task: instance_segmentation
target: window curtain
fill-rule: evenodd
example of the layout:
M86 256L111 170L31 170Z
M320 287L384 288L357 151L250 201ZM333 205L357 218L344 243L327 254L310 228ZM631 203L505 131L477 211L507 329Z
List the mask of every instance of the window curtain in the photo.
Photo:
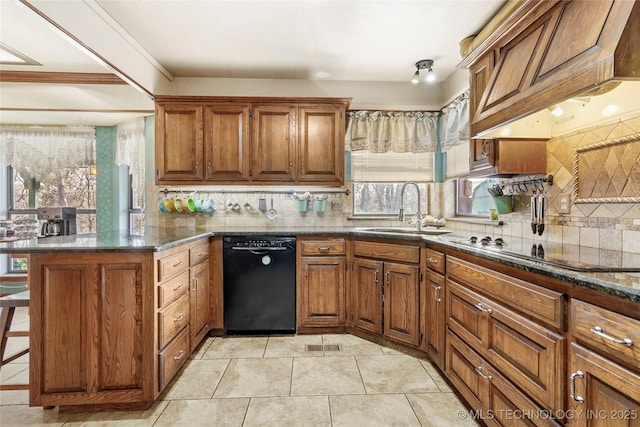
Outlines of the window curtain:
M10 165L19 172L23 178L34 178L39 181L44 181L46 177L57 176L62 169L82 167L95 164L95 149L96 145L95 126L62 126L0 125L0 164Z
M347 118L348 122L346 134L346 151L368 150L375 153L394 152L402 153L407 152L436 152L438 113L422 112L409 112L356 111L348 113Z
M132 188L137 201L136 206L143 206L143 197L145 189L145 137L144 133L145 123L145 118L139 118L117 125L116 146L116 165L125 165L129 167L129 171L132 177Z
M441 147L443 152L447 152L456 146L469 143L469 93L466 92L458 97L442 110L440 120L440 133Z

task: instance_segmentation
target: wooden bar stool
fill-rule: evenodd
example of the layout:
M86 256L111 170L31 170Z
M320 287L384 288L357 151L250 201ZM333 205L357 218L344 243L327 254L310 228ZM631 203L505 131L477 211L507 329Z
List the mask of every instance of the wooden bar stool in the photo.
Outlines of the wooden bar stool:
M13 361L29 352L29 347L12 355L5 359L4 355L8 338L13 337L29 337L29 331L10 331L11 325L16 307L29 307L30 291L24 291L15 294L11 294L0 298L0 330L2 334L0 345L0 368L6 364ZM23 390L29 388L29 384L0 384L0 390Z

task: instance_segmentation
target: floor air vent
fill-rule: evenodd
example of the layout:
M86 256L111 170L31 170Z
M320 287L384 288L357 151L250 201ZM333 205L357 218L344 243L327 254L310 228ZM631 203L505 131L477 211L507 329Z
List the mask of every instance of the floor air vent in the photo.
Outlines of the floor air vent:
M341 349L340 345L336 344L327 344L323 345L307 345L306 348L308 352L312 352L331 351L341 351Z

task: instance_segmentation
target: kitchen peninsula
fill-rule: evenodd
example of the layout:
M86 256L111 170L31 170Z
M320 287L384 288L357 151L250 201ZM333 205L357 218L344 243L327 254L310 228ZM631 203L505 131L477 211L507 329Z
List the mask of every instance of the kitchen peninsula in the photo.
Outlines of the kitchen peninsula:
M338 227L257 230L232 228L222 230L148 229L146 236L110 235L81 235L1 244L0 253L30 253L31 325L30 404L34 406L93 409L142 409L153 403L190 354L208 333L222 334L222 235L294 235L310 249L333 248L320 242L342 241L345 262L344 315L340 330L423 356L428 355L475 410L508 405L521 409L534 408L557 411L565 408L575 385L583 396L592 384L570 375L577 370L617 389L612 399L637 404L640 379L636 342L640 342L640 273L579 272L461 244L459 234L427 235ZM390 279L399 295L413 295L418 341L411 343L403 336L358 325L363 302L355 291L368 276L358 274L354 265L375 265L379 262L388 272L404 271L393 266L415 265L417 294L405 293L402 287L412 281ZM388 248L415 251L417 259L393 261ZM384 316L393 328L406 319L396 318L397 307ZM304 260L322 265L319 259L338 255L319 253ZM385 284L385 311L394 303ZM513 398L508 402L491 401L498 393ZM615 339L630 339L632 346L616 344ZM317 331L327 331L327 322L318 324ZM303 332L314 333L312 321ZM485 383L478 372L493 379ZM340 318L334 316L332 325L339 325Z

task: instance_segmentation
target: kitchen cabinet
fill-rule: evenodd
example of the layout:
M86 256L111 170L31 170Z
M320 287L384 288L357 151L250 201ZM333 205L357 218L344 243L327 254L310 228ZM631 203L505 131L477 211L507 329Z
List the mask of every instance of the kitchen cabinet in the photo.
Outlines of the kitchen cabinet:
M426 252L426 273L425 312L421 317L426 320L425 337L425 349L434 363L441 369L445 369L444 361L445 345L446 324L445 301L445 254L427 247Z
M231 104L207 104L202 107L204 124L203 128L204 142L204 155L205 181L245 181L249 179L250 161L249 104Z
M292 182L296 174L295 153L296 143L296 107L286 105L254 105L253 110L253 136L251 142L251 179L258 181Z
M30 349L30 406L74 406L102 403L135 405L155 399L154 377L154 292L152 286L144 286L145 278L153 278L153 261L150 254L135 252L124 255L117 253L77 253L30 254L30 320L31 326Z
M66 253L54 252L30 254L30 319L31 327L30 356L30 406L60 406L64 408L100 408L146 409L159 395L191 354L191 346L198 343L209 331L211 309L208 278L208 238L156 252L151 251ZM196 281L200 284L194 289L189 285Z
M238 97L161 97L156 100L156 183L168 185L220 183L239 184L297 184L342 185L344 181L344 144L345 110L350 100L329 98L260 98Z
M317 183L329 183L344 182L343 170L344 160L344 110L330 105L309 105L299 107L299 143L298 147L299 167L298 181L302 182Z
M156 140L155 149L156 183L180 183L201 181L204 177L202 164L203 156L203 106L184 103L172 103L170 104L156 104L155 117L155 136Z
M547 139L512 139L502 138L500 139L471 139L470 144L470 176L477 177L481 176L526 174L545 174L547 169Z
M297 247L297 277L297 320L298 330L306 328L329 328L344 327L346 322L346 243L344 238L298 238Z
M638 63L632 52L636 52L640 49L636 23L640 17L640 5L636 2L621 0L605 0L594 3L574 1L544 2L532 1L525 2L503 21L500 27L462 61L460 66L470 69L470 128L472 137L491 129L578 95L589 96L588 91L603 85L614 79L625 79L637 77Z
M633 425L640 421L640 352L636 344L640 341L640 321L622 315L601 307L575 299L571 299L571 329L575 342L571 346L569 354L570 363L568 381L569 408L578 416L568 424L576 426L585 426L595 422L611 425Z
M533 401L542 408L553 411L562 410L565 404L563 387L566 359L566 338L554 326L561 326L564 318L564 296L560 293L484 268L454 257L447 257L446 310L448 338L457 337L477 355L475 374L477 382L485 379L489 371L500 373L521 394L522 399ZM452 356L447 356L446 373L452 378L459 376ZM480 399L482 409L488 409L486 399ZM527 298L519 299L518 294L526 291ZM538 321L531 319L531 313L538 317ZM453 344L447 344L447 352Z
M483 422L490 426L520 425L533 426L561 426L560 422L553 417L564 412L550 412L532 400L515 387L511 382L481 356L467 343L449 330L447 334L447 347L446 356L447 376L457 391L469 404L473 411L477 411Z
M389 339L417 347L420 343L419 299L420 295L420 286L419 247L385 243L355 241L354 246L353 277L353 298L352 307L354 314L353 326L364 331L382 335Z
M190 330L191 352L195 349L206 336L211 328L212 312L210 300L209 247L208 240L202 243L189 249L190 261L190 289L189 294L190 306L189 310L190 316Z

